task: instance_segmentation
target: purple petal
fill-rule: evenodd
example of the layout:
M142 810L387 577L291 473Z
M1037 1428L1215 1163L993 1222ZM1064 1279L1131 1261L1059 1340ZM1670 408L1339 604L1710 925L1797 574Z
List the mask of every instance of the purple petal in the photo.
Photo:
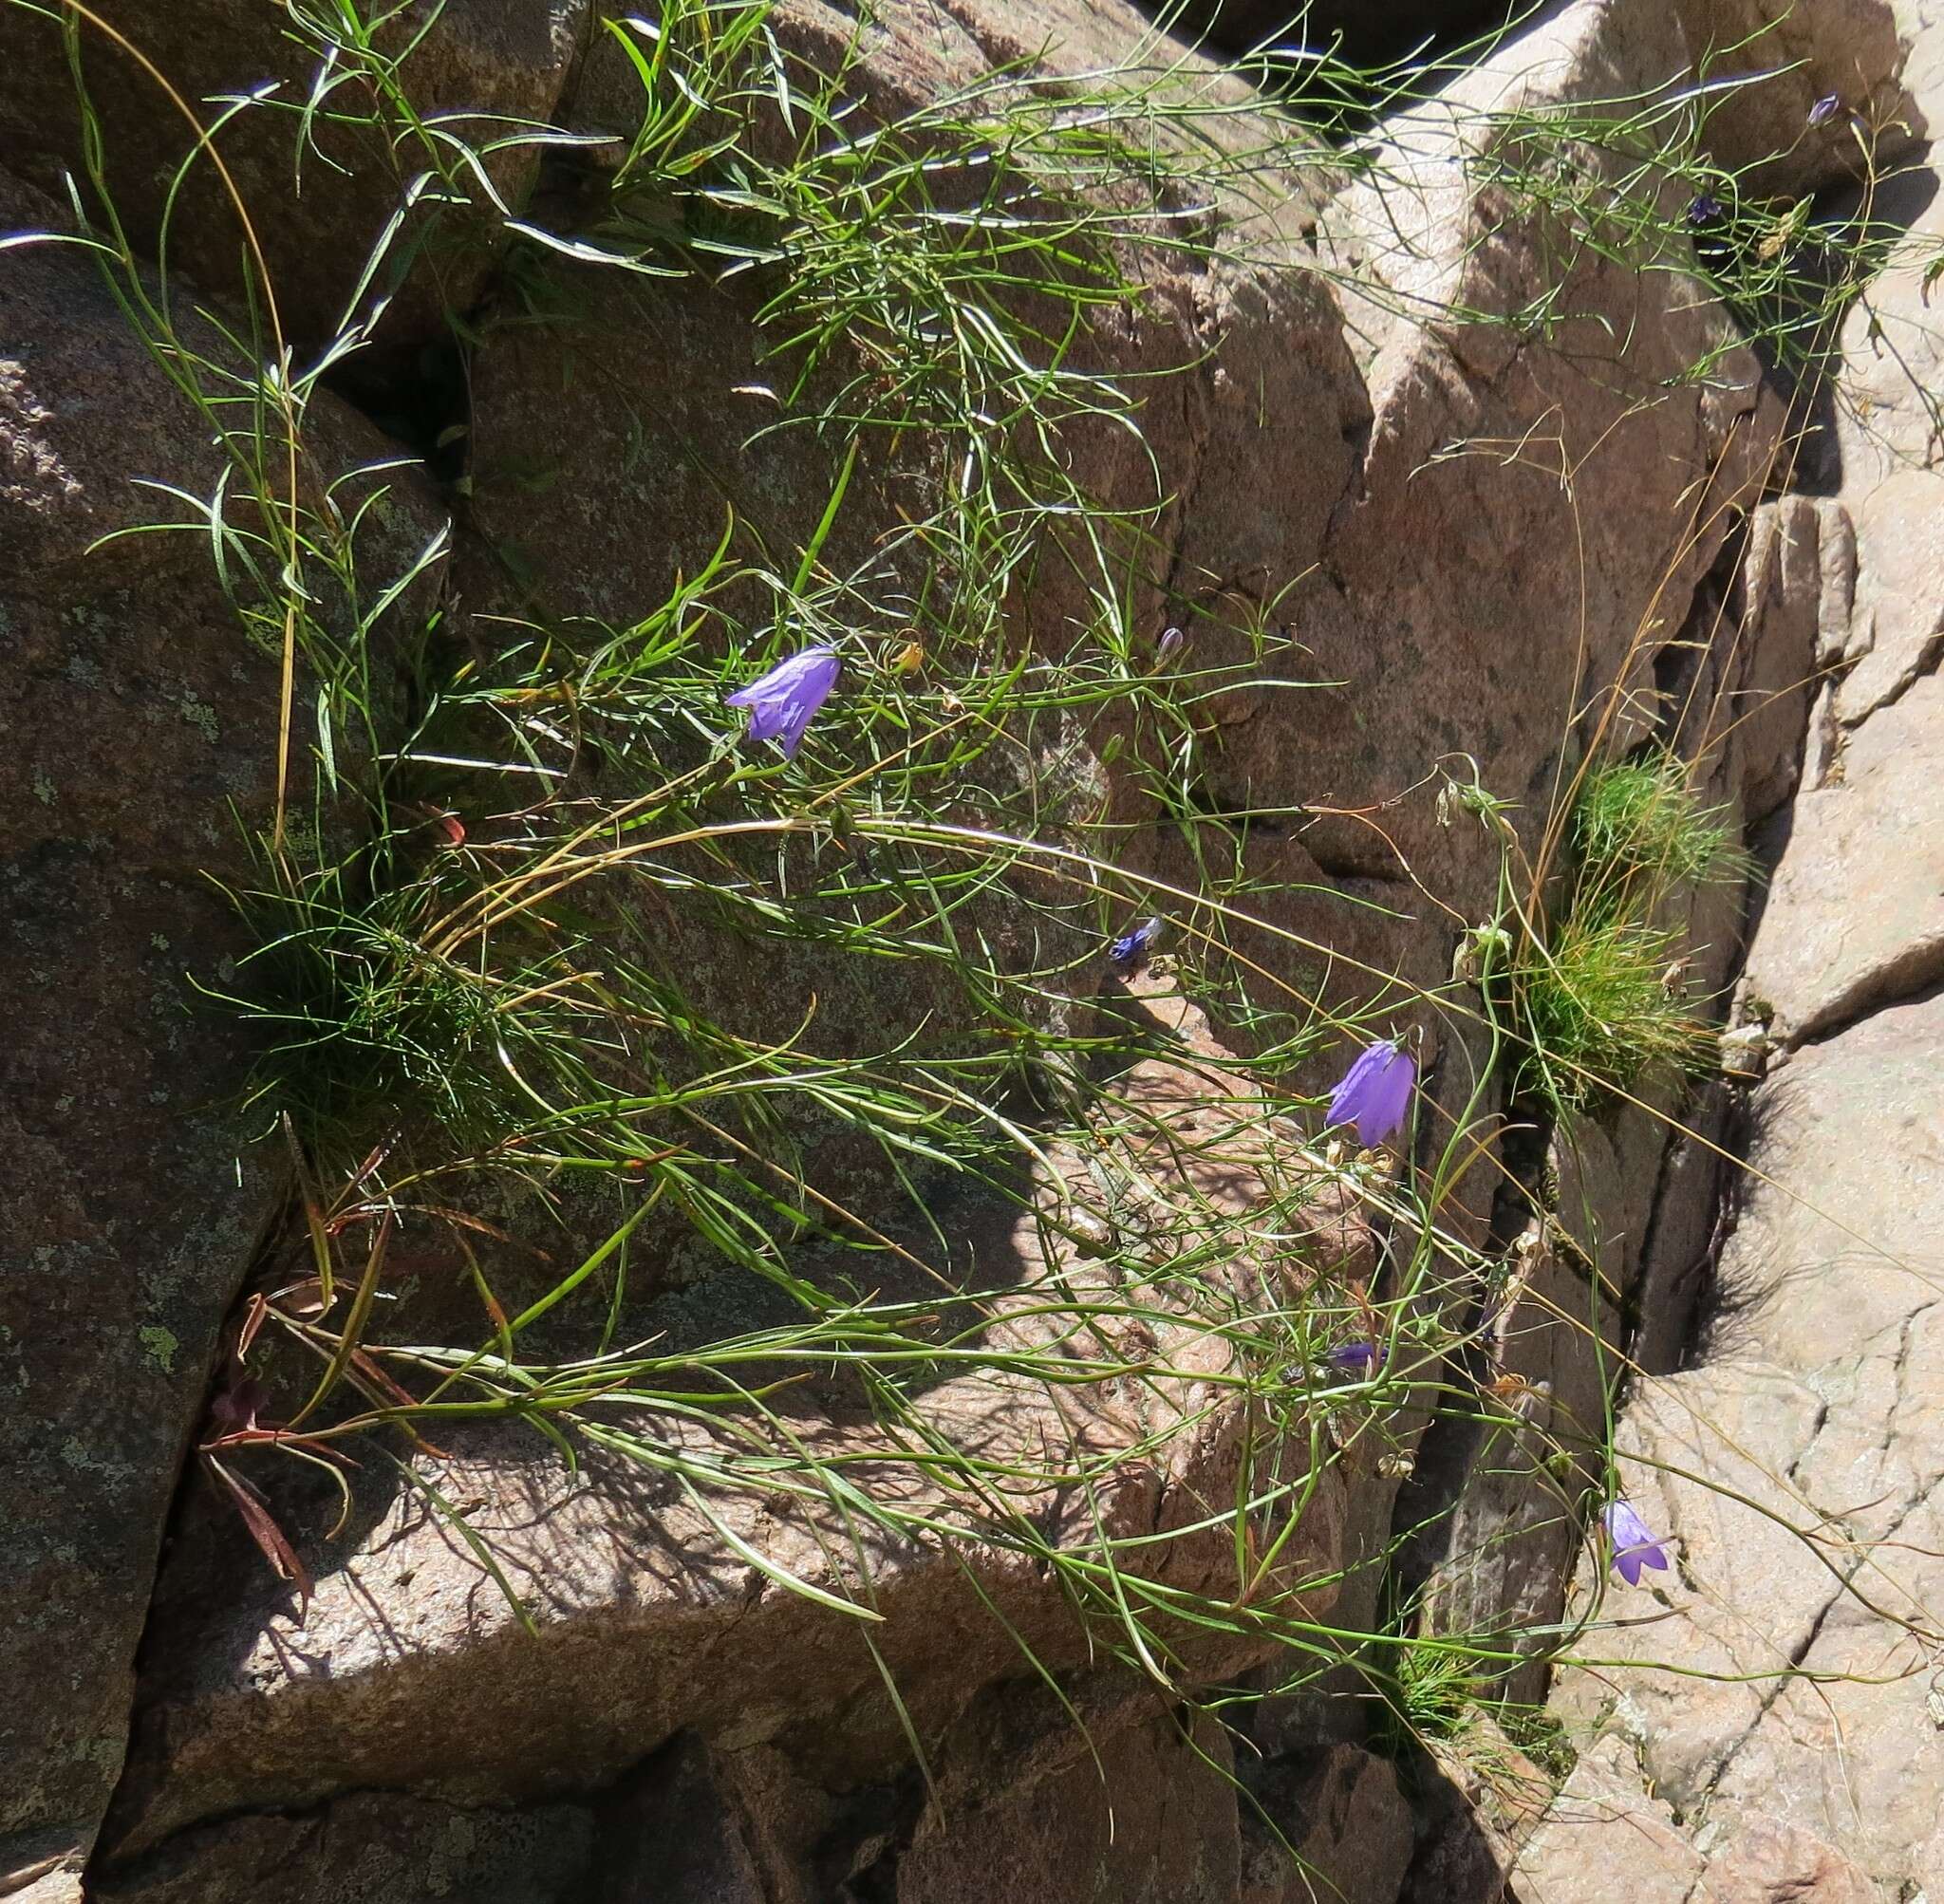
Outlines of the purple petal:
M782 709L777 719L777 734L785 758L793 760L820 702L794 699Z
M761 700L749 704L748 737L753 740L761 741L774 738L780 730L783 715L784 703L776 700Z
M1841 103L1840 95L1832 93L1817 99L1807 113L1807 123L1813 127L1821 127L1835 118L1841 109Z
M1664 1548L1633 1507L1623 1497L1616 1497L1602 1509L1601 1520L1613 1551L1612 1563L1628 1586L1637 1586L1643 1567L1665 1572L1671 1566Z
M1112 941L1109 947L1109 961L1119 969L1136 971L1152 950L1164 928L1162 919L1150 916L1137 926Z
M1380 1040L1368 1047L1355 1061L1333 1093L1328 1115L1329 1125L1352 1123L1361 1145L1369 1147L1388 1140L1405 1122L1415 1079L1415 1061L1392 1040Z
M1354 1341L1332 1348L1323 1358L1330 1367L1359 1379L1368 1379L1381 1366L1382 1354L1376 1347L1368 1341Z
M835 684L841 664L834 649L819 646L802 650L781 662L757 680L725 698L725 705L749 711L748 737L754 740L780 739L786 758L793 758L809 725Z

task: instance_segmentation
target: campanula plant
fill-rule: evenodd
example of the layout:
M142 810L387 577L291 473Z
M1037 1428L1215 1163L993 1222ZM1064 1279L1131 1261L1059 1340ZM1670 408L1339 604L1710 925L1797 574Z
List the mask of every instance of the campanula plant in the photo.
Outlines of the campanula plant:
M1396 1132L1405 1121L1415 1082L1415 1060L1393 1040L1377 1040L1366 1048L1354 1062L1333 1092L1328 1114L1329 1125L1350 1124L1355 1128L1359 1143L1368 1148L1385 1142Z
M1157 945L1165 927L1159 917L1150 917L1139 924L1111 942L1108 954L1110 961L1118 971L1130 975L1140 970Z
M1611 1563L1629 1587L1638 1585L1643 1568L1666 1572L1670 1565L1663 1544L1657 1540L1630 1503L1617 1495L1602 1510L1601 1521L1612 1549Z
M1367 1340L1355 1340L1333 1347L1323 1358L1327 1367L1359 1381L1370 1380L1383 1365L1382 1348Z
M749 712L748 736L753 741L778 739L785 759L793 759L810 724L834 687L841 664L834 648L813 645L790 656L749 685L726 697L726 706Z

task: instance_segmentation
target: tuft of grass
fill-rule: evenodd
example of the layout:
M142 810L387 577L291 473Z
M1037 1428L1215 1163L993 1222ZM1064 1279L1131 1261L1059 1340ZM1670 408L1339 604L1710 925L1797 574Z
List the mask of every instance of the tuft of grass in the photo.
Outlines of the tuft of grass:
M1710 1049L1710 1036L1679 982L1681 937L1624 916L1586 917L1572 911L1547 944L1532 947L1515 977L1517 998L1530 1048L1524 1065L1526 1078L1563 1109L1584 1110L1605 1093L1629 1091L1655 1067L1690 1068Z
M1543 1772L1556 1788L1562 1787L1578 1763L1579 1752L1563 1721L1544 1708L1507 1702L1497 1709L1498 1724L1511 1744Z
M1580 785L1566 829L1574 863L1562 915L1550 934L1529 928L1509 977L1525 1050L1521 1081L1565 1111L1584 1111L1610 1093L1626 1092L1655 1072L1679 1073L1700 1066L1713 1049L1713 1035L1686 981L1686 936L1666 922L1673 899L1702 885L1737 882L1750 875L1753 863L1733 838L1724 809L1704 807L1681 759L1658 750L1590 769Z
M1391 1755L1403 1761L1430 1743L1458 1738L1478 1708L1485 1679L1489 1676L1490 1665L1452 1639L1420 1633L1393 1638L1390 1670L1378 1683L1383 1704L1375 1737Z
M1667 751L1657 749L1636 758L1601 765L1586 776L1573 813L1572 841L1580 869L1580 905L1597 905L1614 889L1640 884L1656 894L1670 887L1725 883L1747 877L1754 862L1739 846L1724 807L1704 808L1691 784L1689 765Z

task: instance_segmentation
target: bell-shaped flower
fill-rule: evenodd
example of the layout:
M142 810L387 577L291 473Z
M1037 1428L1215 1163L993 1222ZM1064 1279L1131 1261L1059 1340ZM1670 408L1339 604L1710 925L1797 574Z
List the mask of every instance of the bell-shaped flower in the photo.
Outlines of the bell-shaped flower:
M1616 1496L1602 1510L1601 1520L1612 1549L1612 1565L1629 1586L1637 1586L1643 1567L1665 1572L1671 1566L1663 1546L1626 1499Z
M778 739L786 758L793 758L809 725L834 686L840 668L840 658L831 646L812 646L788 657L751 684L726 697L726 705L749 712L748 737L753 740Z
M1158 917L1150 917L1134 927L1112 941L1108 950L1109 961L1118 970L1128 973L1138 971L1155 948L1164 931L1164 922Z
M1415 1061L1393 1040L1378 1040L1361 1053L1334 1091L1327 1119L1331 1126L1348 1123L1355 1127L1359 1143L1367 1148L1387 1141L1402 1125L1408 1113L1416 1073Z
M1381 1348L1366 1340L1355 1340L1331 1348L1322 1359L1328 1367L1362 1382L1371 1379L1382 1366L1383 1354Z

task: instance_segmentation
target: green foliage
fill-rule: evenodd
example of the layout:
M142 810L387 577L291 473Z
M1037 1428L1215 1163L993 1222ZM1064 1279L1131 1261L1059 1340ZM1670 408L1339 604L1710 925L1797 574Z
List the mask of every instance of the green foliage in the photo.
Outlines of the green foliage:
M1562 1787L1577 1763L1579 1755L1561 1721L1542 1708L1505 1704L1495 1710L1499 1725L1512 1744L1543 1772L1555 1787Z
M1679 985L1679 936L1623 917L1587 918L1571 911L1546 944L1535 947L1516 978L1523 1019L1530 1044L1528 1076L1565 1108L1583 1109L1606 1092L1628 1092L1654 1067L1686 1067L1705 1051L1709 1036Z
M874 1541L1000 1547L1055 1577L1110 1650L1172 1685L1186 1633L1278 1639L1297 1686L1370 1641L1395 1660L1386 1693L1399 1739L1450 1738L1516 1648L1334 1630L1306 1608L1339 1582L1287 1564L1316 1489L1361 1444L1404 1474L1418 1405L1470 1410L1454 1319L1493 1270L1458 1191L1491 1139L1482 1073L1418 1158L1343 1157L1302 1077L1394 1022L1398 986L1368 968L1369 1002L1325 1007L1303 972L1360 970L1342 950L1286 924L1295 892L1247 866L1249 830L1298 831L1315 816L1299 805L1214 812L1215 703L1263 683L1301 693L1300 644L1274 592L1222 622L1171 597L1187 643L1170 655L1128 607L1168 496L1140 429L1154 381L1194 366L1115 360L1159 258L1327 271L1322 259L1251 252L1250 213L1282 205L1320 172L1369 177L1375 143L1330 153L1310 128L1408 102L1411 81L1308 61L1273 134L1238 135L1236 95L1155 37L1121 70L1050 81L1020 65L877 125L856 106L858 46L823 73L778 48L766 5L691 0L603 28L641 88L641 122L571 219L507 201L489 159L522 145L568 164L580 142L551 128L419 111L407 9L290 0L290 26L319 59L312 93L232 108L290 116L307 191L329 189L318 128L362 126L397 165L412 209L379 239L334 343L299 366L263 296L247 335L193 323L145 274L96 161L77 212L131 325L210 425L227 470L164 525L206 538L248 638L280 651L318 720L319 816L279 809L247 907L262 946L219 991L265 1035L252 1101L292 1155L311 1277L268 1295L259 1320L317 1379L276 1450L329 1466L347 1444L472 1421L521 1426L570 1465L596 1447L665 1483L737 1547L729 1505L753 1499L799 1510L835 1555L826 1586L743 1553L784 1589L870 1626ZM447 314L465 349L487 321L573 327L575 272L751 283L780 428L818 433L840 475L802 547L764 550L732 518L711 560L627 627L575 622L445 628L431 605L446 548L390 545L381 467L317 497L301 478L310 402L376 328L379 287L433 240L509 244L500 315ZM1683 887L1744 871L1721 814L1699 808L1673 758L1596 768L1572 801L1566 900L1548 930L1505 804L1471 776L1439 809L1482 825L1505 867L1502 912L1465 934L1493 1065L1565 1109L1695 1058L1704 1038L1662 908ZM1545 213L1562 250L1528 309L1442 315L1544 334L1569 320L1581 260L1690 270L1683 193L1708 177L1695 104L1653 100L1494 120L1474 170ZM1188 1529L1058 1531L1050 1502L1092 1504L1234 1404L1248 1422L1235 1490ZM1131 1446L1007 1448L960 1436L926 1399L963 1374L1147 1409ZM809 641L840 648L844 683L794 762L740 741L724 694ZM1245 1054L1218 1067L1164 1023L1100 996L1104 940L1151 912L1173 927L1162 1004L1194 1003ZM404 1227L462 1260L482 1319L440 1341L382 1325ZM700 1261L761 1297L670 1339L632 1339L644 1265L674 1285ZM908 505L851 573L832 553L858 470L878 455L909 459ZM1023 1286L968 1276L953 1197L998 1199L1037 1243ZM1160 1141L1188 1185L1244 1148L1267 1187L1246 1233L1209 1198L1158 1192L1145 1146ZM1124 1080L1157 1053L1205 1080L1233 1128L1208 1138L1140 1099ZM1337 1196L1387 1242L1375 1287L1327 1275L1306 1213ZM508 1297L490 1246L534 1206L571 1246ZM1170 1585L1166 1548L1213 1532L1235 1555L1226 1592ZM1125 440L1147 488L1092 494L1073 449L1088 431ZM402 618L418 621L406 731L389 708L386 660ZM1036 594L1057 573L1082 606L1060 638L1027 624ZM1355 1337L1388 1350L1373 1381L1332 1380L1327 1347ZM835 1449L804 1434L804 1397L837 1398L855 1439ZM495 1569L464 1518L413 1467L413 1483ZM1142 856L1162 832L1187 885ZM1409 307L1370 276L1346 274L1355 294Z
M1689 765L1662 749L1639 756L1600 765L1585 776L1573 814L1572 842L1580 871L1580 903L1582 909L1625 905L1630 888L1657 892L1676 887L1732 882L1748 876L1753 863L1737 843L1725 808L1703 809L1692 787Z
M1528 930L1511 973L1512 996L1527 1049L1522 1073L1524 1085L1564 1109L1584 1111L1610 1093L1628 1093L1648 1075L1690 1071L1707 1059L1715 1036L1686 983L1686 935L1665 921L1673 903L1702 885L1738 882L1749 876L1752 864L1732 838L1721 809L1706 809L1693 792L1685 764L1662 751L1593 766L1580 783L1567 831L1573 865L1566 903L1551 931Z
M1395 1751L1458 1736L1476 1707L1481 1693L1481 1660L1449 1640L1427 1634L1402 1638L1395 1647L1393 1674L1387 1691L1386 1729Z

